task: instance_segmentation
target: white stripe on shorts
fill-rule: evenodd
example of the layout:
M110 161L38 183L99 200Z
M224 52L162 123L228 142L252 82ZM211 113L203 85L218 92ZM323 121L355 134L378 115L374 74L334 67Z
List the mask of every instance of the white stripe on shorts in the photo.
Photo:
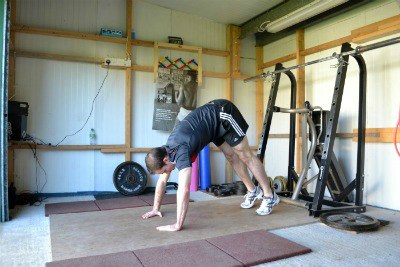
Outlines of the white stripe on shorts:
M239 136L245 136L245 134L238 124L237 123L230 114L225 113L221 112L220 113L220 118L223 119L228 120L231 124L236 132Z

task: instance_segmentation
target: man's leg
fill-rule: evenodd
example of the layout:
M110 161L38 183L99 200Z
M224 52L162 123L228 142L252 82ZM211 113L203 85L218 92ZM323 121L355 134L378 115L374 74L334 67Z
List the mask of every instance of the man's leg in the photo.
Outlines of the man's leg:
M232 148L235 153L239 158L250 170L253 174L255 178L259 183L263 190L265 197L272 197L272 191L270 187L269 182L264 166L260 160L251 152L246 135L239 144Z
M220 146L219 147L220 149L224 154L227 160L229 161L237 175L239 176L245 185L248 191L252 191L256 188L249 174L247 167L234 151L231 146L230 146L225 142Z

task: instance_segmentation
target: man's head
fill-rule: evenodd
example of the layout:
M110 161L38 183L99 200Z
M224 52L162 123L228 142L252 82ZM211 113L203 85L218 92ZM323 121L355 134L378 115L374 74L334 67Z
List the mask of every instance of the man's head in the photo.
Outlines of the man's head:
M171 172L174 168L175 170L175 165L173 164L169 161L165 147L156 147L151 150L146 156L145 160L146 166L148 170L151 174L161 174L167 172Z

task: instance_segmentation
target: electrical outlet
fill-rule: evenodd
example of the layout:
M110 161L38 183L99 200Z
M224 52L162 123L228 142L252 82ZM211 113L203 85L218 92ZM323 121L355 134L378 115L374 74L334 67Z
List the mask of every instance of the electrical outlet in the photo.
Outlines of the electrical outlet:
M105 58L104 60L104 64L111 66L129 67L131 66L131 60L129 59L115 58ZM108 63L109 61L109 65Z

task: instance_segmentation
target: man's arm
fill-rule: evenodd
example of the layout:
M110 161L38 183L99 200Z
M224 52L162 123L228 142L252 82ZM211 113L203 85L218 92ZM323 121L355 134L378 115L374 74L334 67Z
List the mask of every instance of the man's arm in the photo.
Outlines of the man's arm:
M161 174L157 182L155 193L154 201L153 210L142 215L142 218L145 219L155 216L159 216L162 217L162 215L160 211L161 203L162 200L165 192L167 182L170 176L170 173L165 173Z
M190 167L180 170L179 173L179 184L177 192L177 220L176 224L157 227L157 230L164 231L177 231L181 230L185 219L189 203L191 174L192 168Z

